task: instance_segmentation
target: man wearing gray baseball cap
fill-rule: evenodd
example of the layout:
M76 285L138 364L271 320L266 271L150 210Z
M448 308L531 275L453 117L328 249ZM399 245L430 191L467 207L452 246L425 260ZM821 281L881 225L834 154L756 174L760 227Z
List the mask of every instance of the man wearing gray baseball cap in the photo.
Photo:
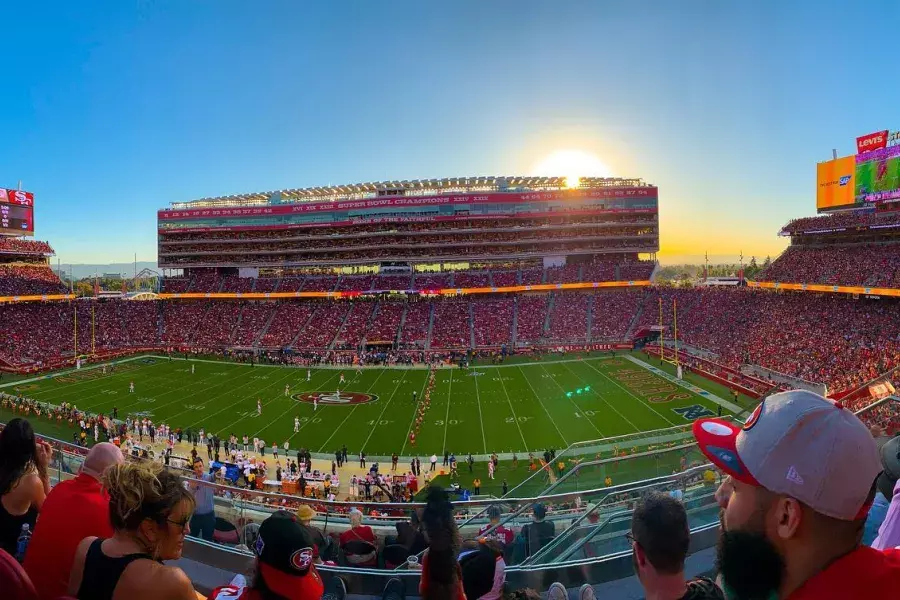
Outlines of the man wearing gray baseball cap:
M722 506L722 534L719 542L717 562L728 598L753 599L814 600L900 597L900 550L878 551L860 545L866 515L874 497L876 480L883 467L875 443L863 422L840 404L803 389L769 395L754 411L742 427L719 419L697 420L692 429L702 452L728 476L716 494Z

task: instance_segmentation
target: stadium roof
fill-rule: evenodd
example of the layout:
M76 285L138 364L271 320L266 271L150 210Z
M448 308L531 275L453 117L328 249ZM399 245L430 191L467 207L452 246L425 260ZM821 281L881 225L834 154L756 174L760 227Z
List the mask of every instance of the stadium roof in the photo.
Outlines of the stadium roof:
M288 189L199 199L187 202L173 202L169 209L239 206L254 206L270 204L289 204L309 202L339 201L372 198L380 196L422 196L442 194L517 191L549 191L569 188L566 177L483 176L479 177L459 177L439 179L372 182L346 185ZM605 187L643 187L647 185L639 178L618 178L584 177L579 180L577 188L587 189Z

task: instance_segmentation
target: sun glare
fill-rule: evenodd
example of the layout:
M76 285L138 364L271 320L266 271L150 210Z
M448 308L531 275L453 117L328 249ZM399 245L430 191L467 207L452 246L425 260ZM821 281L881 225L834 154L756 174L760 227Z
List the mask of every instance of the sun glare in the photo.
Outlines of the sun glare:
M542 160L533 170L532 174L536 176L563 176L566 180L566 186L572 188L577 187L582 177L612 177L611 169L597 156L583 151L575 150L559 150L552 153Z

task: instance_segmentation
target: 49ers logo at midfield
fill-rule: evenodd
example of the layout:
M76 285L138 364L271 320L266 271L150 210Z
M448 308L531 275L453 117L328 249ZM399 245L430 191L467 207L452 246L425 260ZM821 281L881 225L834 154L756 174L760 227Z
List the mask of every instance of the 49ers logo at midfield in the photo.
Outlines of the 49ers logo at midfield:
M378 396L373 394L344 391L339 392L331 391L327 392L318 391L293 394L292 398L298 401L312 404L314 401L323 406L328 405L340 406L341 405L354 405L368 403L377 401Z

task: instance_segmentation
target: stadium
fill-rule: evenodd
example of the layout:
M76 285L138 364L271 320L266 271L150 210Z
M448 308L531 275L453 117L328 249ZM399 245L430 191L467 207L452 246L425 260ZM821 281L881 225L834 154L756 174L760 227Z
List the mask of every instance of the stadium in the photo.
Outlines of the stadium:
M786 251L753 279L735 285L665 286L655 281L660 240L658 188L635 178L483 177L384 182L265 192L174 203L157 211L159 273L123 283L123 289L76 296L51 268L52 245L19 235L32 224L33 194L4 189L3 206L17 211L0 242L0 361L3 422L23 416L59 450L53 464L57 482L70 478L95 442L112 441L134 460L157 462L188 477L195 456L208 460L217 476L202 483L215 491L216 535L192 540L187 560L213 569L192 575L196 590L211 590L243 560L255 527L277 508L312 507L313 523L328 531L318 550L328 559L320 569L353 581L361 594L380 589L386 572L408 580L415 551L390 537L433 485L445 485L457 495L456 520L463 538L484 531L511 532L505 553L507 580L522 584L551 572L570 585L586 567L596 585L620 579L632 501L649 488L680 496L687 504L693 544L709 548L719 520L714 488L719 476L695 444L690 425L705 416L745 421L760 400L785 389L808 389L844 402L879 437L900 433L900 415L891 380L899 362L900 214L885 200L890 190L848 183L837 193L826 177L843 178L840 164L859 163L862 177L872 178L872 162L853 157L819 165L819 216L792 220L779 231L792 242ZM367 526L383 544L345 545L352 507L364 507ZM538 544L525 533L537 497L558 534Z

